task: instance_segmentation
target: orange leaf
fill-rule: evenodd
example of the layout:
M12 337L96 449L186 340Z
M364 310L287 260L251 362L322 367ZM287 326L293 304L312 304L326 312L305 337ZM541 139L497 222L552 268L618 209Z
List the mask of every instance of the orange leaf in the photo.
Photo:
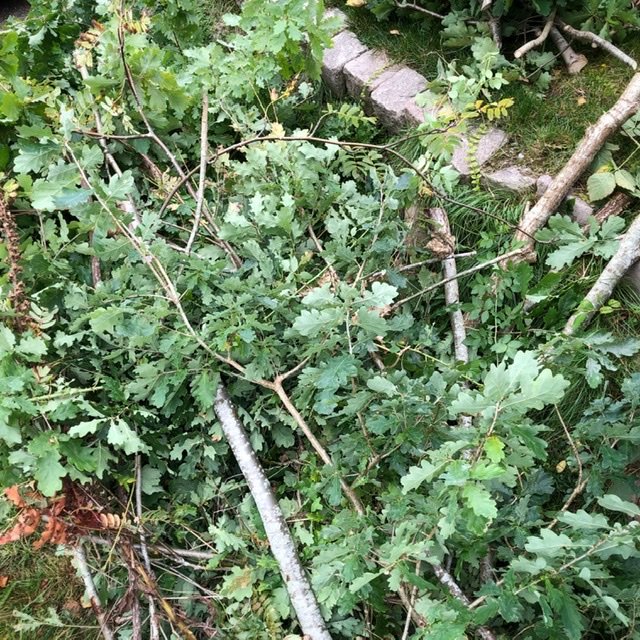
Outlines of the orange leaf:
M36 509L29 508L22 511L18 517L16 524L10 529L0 536L0 545L17 541L34 533L36 530L40 521L40 512Z
M4 490L4 494L9 501L17 507L22 508L26 506L26 504L19 492L18 485L14 485L9 487Z
M0 589L5 588L8 582L9 578L8 576L4 575L0 575Z

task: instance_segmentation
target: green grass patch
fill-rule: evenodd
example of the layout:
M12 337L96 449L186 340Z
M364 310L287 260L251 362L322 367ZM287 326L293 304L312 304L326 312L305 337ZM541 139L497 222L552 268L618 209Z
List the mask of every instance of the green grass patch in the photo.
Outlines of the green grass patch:
M87 640L96 640L101 637L91 610L82 609L80 602L84 590L68 557L55 555L54 550L46 549L36 552L26 542L0 546L0 574L8 577L7 585L0 590L0 640ZM19 619L14 612L21 612L39 620L47 618L50 606L54 609L65 626L59 627L44 625L32 630L16 631L14 628Z

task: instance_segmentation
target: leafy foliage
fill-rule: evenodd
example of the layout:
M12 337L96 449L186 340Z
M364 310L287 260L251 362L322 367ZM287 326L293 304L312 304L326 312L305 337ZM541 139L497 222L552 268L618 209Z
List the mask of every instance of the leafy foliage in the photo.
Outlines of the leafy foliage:
M5 189L18 219L23 282L31 302L33 326L21 331L7 301L0 336L0 480L5 487L29 480L48 498L84 488L106 513L126 511L133 498L136 459L141 460L146 527L157 541L189 549L207 546L206 566L157 567L159 590L182 595L180 613L199 634L238 638L280 638L296 628L284 584L213 411L215 388L224 379L285 512L333 637L400 636L406 615L394 594L416 587L415 611L430 623L412 633L414 638L462 638L480 624L523 639L580 638L585 633L636 636L638 528L632 475L640 434L637 415L638 375L615 375L622 362L637 353L638 342L603 333L568 339L555 335L565 322L552 295L541 295L533 265L477 273L463 283L472 363L453 361L448 313L439 288L400 305L399 301L441 279L437 262L402 271L402 264L431 257L426 249L409 245L401 211L422 194L435 203L448 184L444 178L433 188L408 169L392 166L378 149L354 150L339 137L367 138L372 123L354 106L322 108L315 96L319 54L329 35L320 3L246 1L240 14L227 16L224 37L209 43L197 27L195 2L169 0L165 10L149 13L141 2L122 14L119 2L74 2L72 15L63 14L66 2L37 2L32 18L1 35ZM559 279L585 254L607 255L622 224L615 220L588 235L557 218L547 239L562 245L549 261ZM183 167L198 167L202 95L209 95L206 209L193 246L186 251L199 196L179 183ZM334 462L324 465L303 437L295 416L266 383L286 374L286 393ZM481 261L499 255L507 225L500 221L481 231L466 231ZM104 599L126 598L126 568L111 565L98 582ZM437 580L430 568L445 563L470 599L467 607ZM572 394L583 387L583 370L595 392L564 431ZM30 630L60 620L53 611L44 619L22 615L16 624ZM341 480L351 485L366 508L361 516L344 497ZM523 312L528 295L540 296L537 313ZM439 163L436 140L423 159ZM11 282L4 269L0 285L7 294ZM5 501L1 508L9 526L13 512ZM120 635L132 631L125 616Z

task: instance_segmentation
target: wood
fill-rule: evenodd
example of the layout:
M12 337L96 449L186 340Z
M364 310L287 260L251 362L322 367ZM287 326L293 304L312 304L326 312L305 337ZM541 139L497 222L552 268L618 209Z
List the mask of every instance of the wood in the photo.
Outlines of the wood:
M557 28L554 26L550 32L550 36L554 44L558 50L567 68L568 73L573 75L578 73L589 63L585 55L576 53Z
M631 225L621 241L617 251L611 259L596 282L580 304L577 310L568 321L563 331L564 335L573 335L578 328L584 328L610 297L614 289L632 265L640 259L640 216L638 216Z
M527 42L514 52L514 58L518 59L522 57L531 50L543 44L546 40L552 28L555 17L555 9L548 17L542 30L536 38Z
M525 214L514 236L516 241L525 243L518 260L536 261L533 237L538 230L543 227L562 202L574 184L591 163L596 154L611 135L615 133L640 107L640 73L634 75L615 105L601 116L597 122L588 129L570 159L556 176L547 190L529 212Z
M274 495L269 482L252 448L243 425L239 419L231 400L223 386L219 386L216 393L214 407L226 438L246 481L263 523L272 552L278 564L293 607L295 611L303 633L311 640L331 640L313 591L299 559L295 545L284 516Z
M623 192L616 192L594 215L595 218L600 225L610 217L619 215L631 202L632 198L627 194Z

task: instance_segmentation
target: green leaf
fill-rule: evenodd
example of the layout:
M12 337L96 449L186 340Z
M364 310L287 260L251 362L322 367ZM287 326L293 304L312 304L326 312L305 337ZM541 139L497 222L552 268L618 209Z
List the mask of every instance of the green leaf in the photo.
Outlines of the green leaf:
M309 310L303 310L293 323L292 328L298 333L303 336L313 338L336 327L343 319L341 311L337 309L326 309L322 310L314 309Z
M609 524L606 517L601 514L591 514L581 509L574 513L570 512L561 513L557 518L559 521L572 527L578 531L583 530L609 529Z
M0 357L13 352L16 342L15 336L8 327L4 326L0 326Z
M374 311L362 308L357 311L357 323L359 327L372 337L383 336L386 334L388 327L386 320Z
M95 433L102 423L103 423L107 420L103 418L99 418L88 421L85 421L71 427L68 432L68 436L75 438L82 438L89 434Z
M45 341L40 337L32 335L24 335L21 340L17 348L17 351L23 354L27 355L42 356L47 354L47 347Z
M440 469L426 460L422 460L420 465L411 467L406 475L401 478L402 490L403 494L406 494L418 488L421 484L432 480L436 472Z
M380 376L375 376L367 381L367 387L372 390L377 392L382 393L390 397L398 394L397 386L387 379Z
M369 307L383 307L391 304L397 296L398 292L397 288L386 283L382 282L374 282L371 287L371 292L366 292L361 301Z
M108 443L121 449L128 455L131 455L146 450L146 446L142 441L126 422L120 418L111 419L109 430L107 434L107 441Z
M553 530L545 528L540 531L540 536L529 536L525 545L526 550L539 556L546 558L552 558L563 554L565 550L573 546L572 540L564 534L556 534Z
M598 499L598 504L605 509L623 513L630 516L635 517L640 516L640 507L639 507L633 503L625 501L614 494L606 494Z
M349 591L354 594L381 574L379 573L366 572L354 580L349 587Z
M493 500L489 491L480 484L468 484L464 486L462 494L467 503L467 506L471 508L475 514L491 520L497 517L497 509L495 501Z
M493 435L486 439L483 447L485 452L490 460L495 463L501 462L505 457L504 451L505 445L498 436Z
M629 191L633 191L636 187L636 181L632 174L627 171L628 170L620 169L614 172L614 176L616 184L621 188Z
M616 184L616 180L613 173L605 172L601 172L591 175L587 182L588 194L591 201L598 201L610 195L615 190Z
M65 468L59 463L60 455L58 449L51 449L47 454L38 457L36 465L33 471L33 474L38 486L39 491L46 496L51 496L62 490L62 478L67 475Z

